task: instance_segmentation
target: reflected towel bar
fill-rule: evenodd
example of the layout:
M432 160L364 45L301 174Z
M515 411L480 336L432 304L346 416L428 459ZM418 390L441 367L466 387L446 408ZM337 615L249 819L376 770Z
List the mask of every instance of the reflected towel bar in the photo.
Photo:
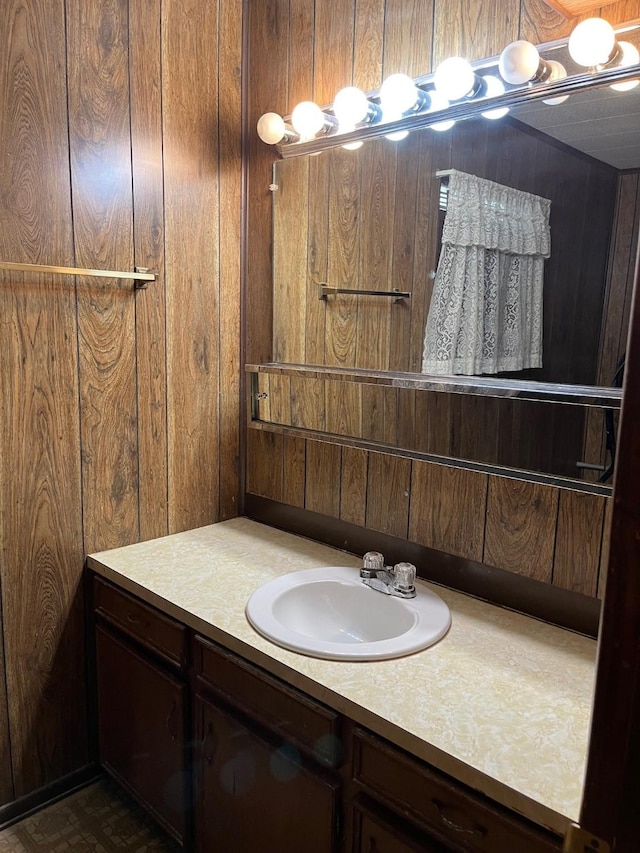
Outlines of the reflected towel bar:
M395 302L400 302L402 299L411 298L411 292L403 291L396 289L390 291L353 289L326 286L326 284L318 284L318 299L322 300L326 300L328 295L337 294L361 295L387 297L393 297Z
M133 272L102 270L56 266L52 265L5 262L0 260L0 270L61 274L80 276L105 277L134 280L134 289L143 289L147 287L149 282L157 280L157 274L148 272L147 268L138 268Z

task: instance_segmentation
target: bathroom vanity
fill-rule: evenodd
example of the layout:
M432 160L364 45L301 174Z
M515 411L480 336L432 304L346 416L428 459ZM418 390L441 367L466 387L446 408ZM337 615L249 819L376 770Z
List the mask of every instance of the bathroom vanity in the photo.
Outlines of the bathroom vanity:
M87 561L94 624L99 756L101 764L132 793L187 850L208 851L402 853L409 851L560 851L563 830L579 813L596 650L594 641L439 587L452 613L452 629L437 645L416 654L393 660L361 662L318 660L279 648L257 634L244 617L245 602L256 588L280 574L324 565L360 566L353 556L242 518L90 556Z

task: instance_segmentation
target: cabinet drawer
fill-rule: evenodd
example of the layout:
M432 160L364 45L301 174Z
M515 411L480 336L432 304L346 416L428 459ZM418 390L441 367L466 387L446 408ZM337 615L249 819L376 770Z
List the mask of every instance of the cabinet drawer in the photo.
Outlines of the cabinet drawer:
M283 735L303 752L324 766L333 767L338 766L342 752L339 736L339 717L336 713L247 662L200 637L196 637L194 650L195 670L199 683L225 698L242 711Z
M117 627L126 634L161 656L165 661L181 669L187 665L187 629L179 623L139 600L115 587L98 577L94 577L94 606L96 614Z
M482 851L488 853L512 853L517 850L525 850L529 853L550 853L562 849L560 839L520 819L481 796L466 789L446 776L358 728L354 735L354 781L358 787L383 802L387 806L409 816L415 825L426 829L456 850Z

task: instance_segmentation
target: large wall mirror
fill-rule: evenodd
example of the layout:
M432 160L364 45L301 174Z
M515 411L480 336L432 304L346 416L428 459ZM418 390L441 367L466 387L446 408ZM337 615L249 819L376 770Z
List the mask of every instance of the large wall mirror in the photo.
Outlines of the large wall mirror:
M338 147L318 154L277 161L274 168L273 213L274 362L335 368L353 381L317 372L288 378L275 373L257 418L447 457L566 478L585 484L609 484L617 418L614 390L610 407L597 393L621 384L640 217L640 86L620 91L596 84L552 105L536 99L514 107L499 121L474 116L442 131L424 127L401 140L372 139L354 151ZM542 334L542 366L518 371L499 371L483 393L486 374L460 379L460 386L429 385L423 369L425 330L434 291L451 169L550 201L551 250L544 262L542 303L539 316ZM594 397L555 403L563 387L594 386ZM396 291L410 295L399 298L364 293Z

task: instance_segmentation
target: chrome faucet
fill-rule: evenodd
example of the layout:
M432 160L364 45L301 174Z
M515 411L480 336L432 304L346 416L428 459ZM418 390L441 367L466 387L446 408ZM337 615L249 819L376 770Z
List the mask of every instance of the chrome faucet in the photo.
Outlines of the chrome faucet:
M416 589L414 583L416 575L416 567L412 564L405 562L398 563L393 567L385 567L383 554L372 551L366 553L363 558L363 565L360 571L360 576L364 584L377 591L402 598L412 598L416 596Z

